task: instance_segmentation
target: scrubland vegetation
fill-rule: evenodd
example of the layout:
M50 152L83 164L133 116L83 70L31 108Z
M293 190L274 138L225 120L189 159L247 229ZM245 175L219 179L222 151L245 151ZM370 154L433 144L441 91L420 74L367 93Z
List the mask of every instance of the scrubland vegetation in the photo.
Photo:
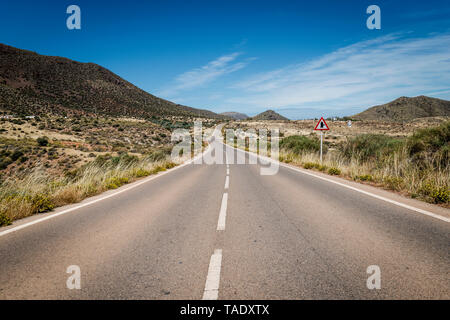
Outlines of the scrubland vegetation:
M319 160L319 153L320 143L317 138L304 136L291 136L282 139L280 143L280 160L302 166L307 169L314 169L334 175L339 175L354 180L373 184L404 193L412 197L446 206L449 206L450 186L450 121L436 127L417 130L411 137L395 138L386 135L374 134L366 134L349 137L331 150L324 148L325 152L322 164Z
M306 135L292 135L285 137L281 134L279 159L284 162L310 169L381 187L399 192L414 198L448 207L450 206L450 121L445 121L440 126L418 129L409 135L390 136L385 134L377 134L369 133L348 135L339 139L325 139L323 150L324 154L322 164L319 157L320 140L313 132ZM235 146L249 151L249 145L239 147L235 141ZM239 123L240 129L249 129Z
M194 119L178 117L152 117L148 119L133 119L98 116L82 116L66 117L43 115L29 119L24 117L4 118L0 119L0 226L10 224L13 220L48 211L56 207L77 202L87 197L115 188L139 178L165 170L175 165L170 160L171 147L171 132L176 128L192 129ZM212 127L216 122L212 120L203 122L204 128Z
M134 180L172 168L176 165L168 160L167 152L159 151L141 157L131 156L125 153L114 157L110 155L99 156L93 161L75 170L67 172L64 176L52 176L41 167L37 167L20 177L9 177L0 184L0 225L8 225L14 220L35 214L49 211L58 206L79 202L83 199L100 193L107 190L115 189Z

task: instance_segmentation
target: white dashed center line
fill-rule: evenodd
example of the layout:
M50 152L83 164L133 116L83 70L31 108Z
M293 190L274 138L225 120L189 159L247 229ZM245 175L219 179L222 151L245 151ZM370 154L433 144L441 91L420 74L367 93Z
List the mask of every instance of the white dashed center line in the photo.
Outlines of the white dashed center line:
M225 184L224 188L227 189L229 188L229 176L226 176Z
M220 281L221 266L222 260L222 249L216 249L211 257L210 262L208 273L206 281L205 288L203 296L203 300L218 300L218 293Z
M226 217L227 205L228 197L228 193L224 193L221 205L218 223L217 229L218 231L222 231L225 230Z

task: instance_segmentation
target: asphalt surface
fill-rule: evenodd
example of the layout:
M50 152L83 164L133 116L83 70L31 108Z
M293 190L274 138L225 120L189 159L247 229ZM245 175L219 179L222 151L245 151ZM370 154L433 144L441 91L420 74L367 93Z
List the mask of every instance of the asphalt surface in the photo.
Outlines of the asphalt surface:
M261 164L221 164L188 164L157 177L140 181L137 185L128 185L119 190L130 189L114 195L117 191L107 192L108 198L97 197L98 201L44 221L38 216L19 221L11 227L0 229L0 299L203 299L399 299L450 299L450 224L446 222L285 167L280 167L276 175L260 175ZM215 141L210 144L229 162L248 159L247 155ZM66 283L69 275L66 271L70 265L80 266L81 274L81 289L68 289ZM377 265L381 272L381 289L367 289L367 267ZM437 208L438 213L448 217L448 209ZM17 230L13 229L33 221L39 222ZM6 229L15 231L2 234ZM67 210L61 207L56 213Z

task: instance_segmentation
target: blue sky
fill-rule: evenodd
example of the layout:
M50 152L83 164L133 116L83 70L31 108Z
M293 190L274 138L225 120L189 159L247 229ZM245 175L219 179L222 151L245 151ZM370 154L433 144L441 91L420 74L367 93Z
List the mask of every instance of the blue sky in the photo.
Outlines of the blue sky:
M446 0L409 1L395 0L298 1L293 0L255 1L214 0L202 1L185 0L111 1L17 1L3 1L0 5L0 42L47 55L64 56L75 60L100 64L148 92L178 103L219 112L236 111L252 115L271 108L293 119L318 116L351 115L373 105L387 102L401 96L427 95L450 100L450 3ZM72 4L80 5L82 15L82 30L69 31L66 27L66 8ZM381 8L381 30L368 30L366 8L374 3Z

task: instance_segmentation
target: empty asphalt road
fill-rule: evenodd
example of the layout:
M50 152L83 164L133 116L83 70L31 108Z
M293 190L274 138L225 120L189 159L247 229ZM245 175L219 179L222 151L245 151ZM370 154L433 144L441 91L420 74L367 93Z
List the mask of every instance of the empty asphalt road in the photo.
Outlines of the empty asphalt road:
M249 156L215 141L211 145L228 164L188 164L155 177L145 179L74 206L59 209L54 212L17 221L13 226L0 229L0 299L340 299L450 299L450 236L449 211L391 195L386 192L334 178L281 166L276 175L260 175L261 164L234 164L239 157L244 158ZM79 266L81 274L80 289L68 289L66 282L71 275L66 272L69 266ZM377 266L381 274L380 289L367 289L368 266ZM425 213L375 197L371 194L425 209ZM351 186L368 193L362 193L343 185Z

